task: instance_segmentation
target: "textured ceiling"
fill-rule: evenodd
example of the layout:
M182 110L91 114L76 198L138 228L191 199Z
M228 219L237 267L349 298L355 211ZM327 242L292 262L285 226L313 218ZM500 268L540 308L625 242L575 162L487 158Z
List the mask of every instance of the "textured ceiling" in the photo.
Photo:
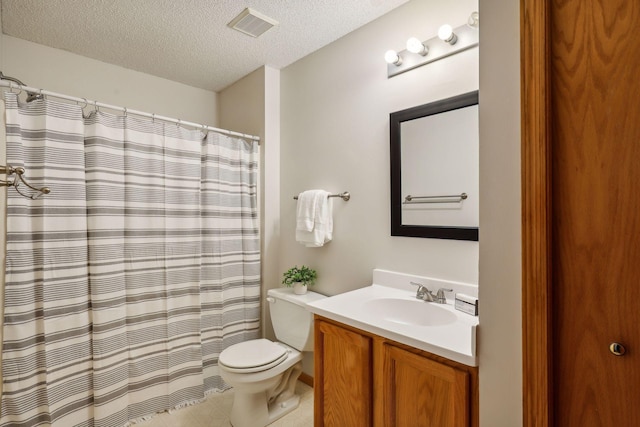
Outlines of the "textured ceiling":
M384 14L409 0L0 0L2 7L2 30L4 34L72 52L84 56L212 91L219 91L263 65L282 68ZM228 23L247 6L276 20L279 24L257 39L226 27Z

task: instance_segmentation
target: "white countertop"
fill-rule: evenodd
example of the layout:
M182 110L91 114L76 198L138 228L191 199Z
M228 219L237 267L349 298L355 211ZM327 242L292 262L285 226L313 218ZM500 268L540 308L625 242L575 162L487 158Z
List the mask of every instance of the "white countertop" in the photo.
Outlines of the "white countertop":
M422 302L415 299L416 290L407 283L406 286L394 284L376 284L309 303L308 308L311 312L336 321L446 358L470 366L477 366L476 347L476 329L479 323L478 318L454 309L452 294L445 305L431 302ZM454 321L446 324L434 326L423 326L388 320L376 310L372 310L369 302L388 298L411 301L421 304L436 304L438 308L449 311L456 316ZM446 287L454 287L454 291L458 291L453 282L448 282ZM438 280L428 279L426 283L435 284ZM468 292L466 285L462 284L464 292ZM428 287L434 291L433 286Z

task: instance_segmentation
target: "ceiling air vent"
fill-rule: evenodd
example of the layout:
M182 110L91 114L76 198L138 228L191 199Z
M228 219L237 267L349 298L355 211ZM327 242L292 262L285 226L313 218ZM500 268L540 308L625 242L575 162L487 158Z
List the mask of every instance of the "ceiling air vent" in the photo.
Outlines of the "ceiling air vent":
M247 8L242 12L228 24L228 26L253 37L258 37L274 26L278 25L278 22L258 12L249 8Z

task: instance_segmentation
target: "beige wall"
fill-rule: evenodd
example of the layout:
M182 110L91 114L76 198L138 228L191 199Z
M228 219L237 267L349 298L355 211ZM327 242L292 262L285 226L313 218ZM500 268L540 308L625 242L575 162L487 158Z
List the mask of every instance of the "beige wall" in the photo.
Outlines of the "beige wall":
M482 0L480 8L481 23L480 40L480 185L481 197L480 220L480 272L479 297L481 310L478 343L480 366L480 411L481 425L489 427L516 427L522 424L521 277L520 106L520 77L519 2L505 2L501 0Z
M262 281L264 290L277 287L279 283L278 256L280 215L280 71L267 66L251 73L219 93L220 126L238 131L261 136L260 155L260 189L259 193L262 263ZM273 335L268 310L263 310L263 334L273 339Z
M0 44L0 69L4 74L18 79L30 86L114 105L207 125L218 126L217 107L217 93L197 88L106 63L12 37L3 35Z
M389 131L389 113L478 89L478 48L472 49L389 79L383 56L387 49L403 50L406 39L413 35L423 40L434 37L440 24L448 22L454 27L464 24L472 11L477 10L477 0L446 2L435 0L414 0L282 70L281 228L280 271L296 264L310 265L318 270L319 279L314 289L325 294L337 294L370 284L373 267L464 282L478 283L478 242L470 242L390 236ZM295 242L295 201L291 198L302 190L322 188L332 192L351 191L352 201L334 200L334 240L321 248L307 248Z

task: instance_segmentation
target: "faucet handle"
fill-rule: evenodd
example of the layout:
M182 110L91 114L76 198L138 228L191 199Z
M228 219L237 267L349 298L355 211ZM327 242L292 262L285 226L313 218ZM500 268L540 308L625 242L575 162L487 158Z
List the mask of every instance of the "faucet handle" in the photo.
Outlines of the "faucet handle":
M442 288L438 289L436 297L436 302L440 304L444 304L446 303L445 292L452 292L453 290L454 289L446 288Z
M418 287L416 295L416 298L419 299L424 300L427 293L430 293L426 286L420 283L419 283L411 281L409 283L414 286Z

